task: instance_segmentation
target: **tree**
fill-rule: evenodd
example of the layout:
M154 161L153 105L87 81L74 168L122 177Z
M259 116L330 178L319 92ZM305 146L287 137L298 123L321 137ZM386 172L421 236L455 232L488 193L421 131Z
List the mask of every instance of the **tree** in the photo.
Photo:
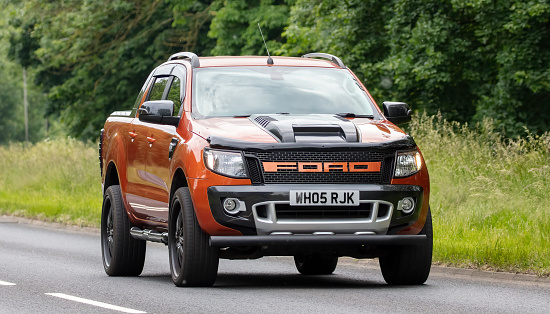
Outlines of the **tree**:
M550 121L550 8L548 0L526 1L511 0L507 1L413 0L371 1L337 0L298 0L291 10L290 25L286 32L287 43L283 47L283 52L295 55L312 50L320 50L338 55L357 72L377 99L407 101L416 109L421 109L433 114L439 111L448 119L469 122L481 121L485 117L490 117L511 136L522 134L524 125L535 132L545 132Z
M298 0L291 10L289 26L284 34L287 41L277 53L298 56L311 52L324 52L333 54L340 57L346 65L356 73L369 89L378 99L389 100L389 89L391 80L388 74L380 70L380 62L390 56L389 38L385 29L387 20L392 16L391 7L387 2L372 0L352 0L348 1L338 0L323 1L319 0Z
M211 52L214 55L267 55L265 47L257 24L261 25L270 52L276 51L281 47L283 40L281 35L284 29L288 25L289 9L289 4L295 1L271 0L264 0L248 1L242 0L228 1L216 0L212 6L213 19L207 36L216 40L216 45Z
M550 0L514 0L498 1L476 0L392 0L386 1L364 0L174 0L54 1L23 0L23 13L18 28L21 34L31 34L11 44L13 50L26 40L40 45L24 51L36 61L36 79L48 94L48 113L58 113L72 135L83 138L94 138L109 112L131 108L138 90L149 71L176 51L193 51L200 56L215 55L265 55L265 49L256 24L261 25L272 54L299 56L312 51L326 52L338 55L363 81L377 100L407 101L416 110L425 110L431 114L441 112L445 118L465 122L481 121L488 116L511 136L522 134L524 125L536 133L545 132L550 121Z
M208 56L215 45L215 41L207 36L213 16L212 8L214 0L208 0L204 1L198 0L166 0L171 5L174 18L173 27L179 34L175 37L175 41L172 45L179 48L181 47L180 51L189 51L194 52L200 56Z
M28 95L30 105L28 109L28 125L25 129L23 101L23 71L27 72L31 78L35 73L26 71L26 67L34 65L33 52L39 46L30 36L33 27L32 23L23 26L17 15L9 16L17 10L18 6L11 3L4 3L4 9L0 14L0 112L3 112L0 116L0 144L6 144L13 141L21 141L27 139L31 141L41 140L44 136L44 97L34 85L29 84ZM17 28L10 25L10 18L13 24L17 24Z

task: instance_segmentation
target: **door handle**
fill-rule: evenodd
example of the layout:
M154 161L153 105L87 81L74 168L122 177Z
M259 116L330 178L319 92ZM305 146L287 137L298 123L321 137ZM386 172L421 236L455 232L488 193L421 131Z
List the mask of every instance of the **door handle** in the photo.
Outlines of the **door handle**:
M150 145L151 145L155 142L155 138L154 140L153 136L149 137L147 137L147 139Z
M130 131L129 134L130 138L135 139L137 135L137 133Z

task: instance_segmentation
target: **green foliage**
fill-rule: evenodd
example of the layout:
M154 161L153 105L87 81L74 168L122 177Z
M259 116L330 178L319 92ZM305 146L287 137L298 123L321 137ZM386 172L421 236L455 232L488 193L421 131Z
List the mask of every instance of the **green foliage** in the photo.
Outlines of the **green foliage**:
M498 269L508 271L527 271L550 276L550 217L547 213L550 203L547 192L550 188L550 132L537 136L525 131L525 137L515 140L505 139L490 118L472 126L444 120L441 116L423 116L414 119L409 127L424 155L430 173L431 189L430 202L434 223L434 261L450 265Z
M550 120L550 30L549 26L550 4L546 1L508 1L492 2L480 0L468 1L449 0L441 1L415 0L371 1L337 0L300 0L291 8L290 25L286 32L287 42L279 53L296 55L315 50L337 54L360 76L377 99L406 101L416 109L423 109L432 114L441 112L445 118L464 122L481 121L486 117L492 117L497 127L506 131L509 136L521 135L524 125L537 134L546 131Z
M25 57L21 50L16 51L15 49L22 49L22 47L11 45L10 41L13 43L18 34L16 29L8 25L9 13L16 9L12 4L6 4L5 9L0 12L0 122L0 145L12 142L25 140L23 93L23 70L21 64L29 65L29 59L24 60ZM38 88L32 84L32 79L34 75L34 71L27 71L28 91L28 96L29 106L28 111L29 119L29 141L34 142L39 141L46 136L45 132L44 103L45 98ZM19 64L14 61L11 61L8 55L12 58L17 60ZM27 39L28 41L28 33L26 33Z
M74 139L66 138L52 141L44 141L28 146L21 144L12 144L8 146L0 147L0 159L3 163L3 169L0 178L0 214L8 214L72 224L99 227L101 204L101 195L100 172L97 157L97 146L92 144L86 144Z
M407 101L416 110L425 110L432 115L439 112L447 119L462 122L480 122L486 117L492 117L497 128L503 129L509 137L521 136L524 125L537 135L547 130L550 119L550 0L469 1L449 0L392 0L388 1L360 0L173 0L59 1L23 0L24 8L12 17L12 25L16 27L11 43L12 55L24 66L34 64L37 70L37 79L49 96L49 112L60 115L72 135L82 138L95 138L106 116L114 110L131 108L132 101L148 72L176 51L193 51L200 55L266 55L256 24L261 25L272 54L298 56L315 50L338 55L364 82L377 100Z
M358 0L343 1L333 0L326 1L314 0L299 0L291 7L289 26L283 35L288 39L279 53L298 56L314 51L320 51L332 53L339 56L356 71L364 64L372 65L376 62L387 56L387 43L389 39L384 34L384 22L387 17L387 3L371 0L364 1Z
M213 12L214 17L210 26L209 37L216 39L216 47L210 52L214 55L267 55L265 48L258 26L260 25L270 52L280 48L282 40L281 34L283 30L288 24L289 7L286 3L294 1L272 0L262 0L250 1L240 0L230 1L216 0L213 4Z
M32 33L34 30L34 21L29 21L23 24L21 20L15 18L11 24L17 28L11 33L9 43L10 41L10 47L8 56L18 61L22 67L26 68L36 63L36 60L34 56L34 51L39 48L39 45L36 38L32 37Z
M137 92L152 68L164 61L171 52L166 43L176 36L170 26L173 21L170 9L163 1L146 0L140 1L111 1L107 2L73 1L69 2L61 1L46 2L30 0L26 2L21 21L36 21L32 36L40 41L40 48L33 53L40 63L37 69L37 80L48 93L49 103L49 113L58 113L72 135L83 138L95 138L105 119L112 111L131 108Z
M209 0L204 1L198 0L165 0L172 7L172 11L174 18L173 27L179 34L177 38L171 46L176 47L182 47L181 51L190 51L194 52L199 56L208 56L215 45L215 41L207 37L213 15L211 10L213 1Z

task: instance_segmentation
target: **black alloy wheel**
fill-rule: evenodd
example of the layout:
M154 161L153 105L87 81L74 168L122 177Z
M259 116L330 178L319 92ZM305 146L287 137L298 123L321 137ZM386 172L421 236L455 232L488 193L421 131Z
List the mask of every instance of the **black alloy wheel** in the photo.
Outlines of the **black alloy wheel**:
M419 234L426 235L427 241L421 245L409 245L388 247L386 252L379 257L379 262L384 279L389 285L421 285L427 280L430 272L432 259L433 242L432 219L430 210L429 209L424 227Z
M102 257L105 272L110 276L137 276L141 274L144 265L146 249L146 241L135 239L130 234L130 230L132 226L124 207L120 186L116 185L111 185L105 192L102 209L101 228L101 235Z
M105 228L102 228L102 242L104 261L106 268L109 268L114 250L114 240L113 236L114 232L111 204L109 203L106 208L107 214L106 213L107 219Z
M211 246L209 242L210 237L202 231L198 223L188 188L184 187L177 190L174 195L170 211L169 224L169 236L168 240L169 252L169 259L172 279L175 285L179 287L184 286L209 286L213 285L216 279L219 261L219 249Z

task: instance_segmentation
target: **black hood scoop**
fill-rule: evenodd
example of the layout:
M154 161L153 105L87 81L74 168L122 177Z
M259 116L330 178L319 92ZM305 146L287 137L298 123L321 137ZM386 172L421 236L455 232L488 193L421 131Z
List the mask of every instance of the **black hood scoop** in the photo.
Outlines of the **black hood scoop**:
M359 133L353 122L341 117L329 114L305 115L274 114L268 115L251 115L249 119L268 132L281 143L343 143L360 142Z

